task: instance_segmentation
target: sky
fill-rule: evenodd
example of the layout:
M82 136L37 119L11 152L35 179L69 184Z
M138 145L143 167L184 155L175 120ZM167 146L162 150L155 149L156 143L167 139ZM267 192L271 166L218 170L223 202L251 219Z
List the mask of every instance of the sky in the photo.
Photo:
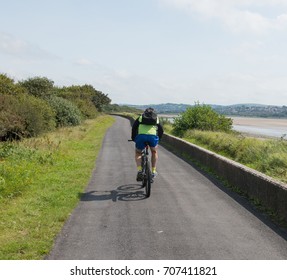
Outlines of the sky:
M1 13L0 22L0 73L5 73L16 81L38 76L50 78L57 86L67 86L88 84L108 95L114 104L136 104L183 103L192 105L196 102L207 104L227 105L247 103L287 106L287 0L104 0L0 0Z

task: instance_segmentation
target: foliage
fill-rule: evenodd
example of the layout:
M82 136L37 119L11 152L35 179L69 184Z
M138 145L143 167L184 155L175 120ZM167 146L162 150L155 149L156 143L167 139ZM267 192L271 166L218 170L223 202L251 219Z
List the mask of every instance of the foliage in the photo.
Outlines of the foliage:
M50 93L53 89L54 82L45 77L33 77L18 83L21 85L21 86L27 89L28 93L37 97L44 97L50 94Z
M173 130L176 135L181 136L185 133L184 132L190 129L196 129L206 131L224 131L226 132L231 131L232 125L232 121L231 119L217 113L210 106L202 104L196 103L195 106L187 108L185 112L181 114L178 118L175 119L174 124L174 128Z
M94 105L90 100L79 98L77 98L71 101L76 106L80 111L84 119L91 119L96 117L99 115L98 112L98 111Z
M55 115L51 107L45 101L26 94L16 95L0 95L0 140L19 139L23 137L29 137L36 136L44 132L55 129Z
M58 127L61 126L72 126L79 125L81 122L81 113L77 106L76 106L71 102L70 101L60 97L56 96L50 96L47 100L47 101L53 109L55 113L56 123Z
M96 118L104 106L109 104L111 101L107 95L95 89L90 85L79 86L75 85L61 88L55 86L53 81L45 77L38 76L15 83L13 79L4 74L0 74L0 141L4 141L14 139L20 139L24 137L28 137L35 136L47 131L52 130L57 126L65 126L78 125L84 119Z
M92 96L92 101L97 109L101 112L103 110L103 106L106 105L108 105L111 101L106 94L103 94L102 92L98 92Z
M14 80L6 75L7 74L0 74L0 94L10 94L25 93L26 91L26 89L17 84L15 84Z
M58 95L67 99L68 99L73 102L77 102L77 100L82 99L80 100L85 100L86 103L93 104L98 111L102 111L103 106L109 104L111 101L106 94L101 93L103 92L98 91L91 85L85 85L81 86L77 86L63 87L62 89L58 89Z
M111 104L105 104L107 105L103 105L102 109L104 112L111 113L123 113L121 112L135 113L139 114L142 113L142 110L134 108L135 107L130 107L125 105Z
M161 117L159 118L160 122L160 123L163 127L165 133L172 133L173 129L173 124L170 120L170 118L165 117Z

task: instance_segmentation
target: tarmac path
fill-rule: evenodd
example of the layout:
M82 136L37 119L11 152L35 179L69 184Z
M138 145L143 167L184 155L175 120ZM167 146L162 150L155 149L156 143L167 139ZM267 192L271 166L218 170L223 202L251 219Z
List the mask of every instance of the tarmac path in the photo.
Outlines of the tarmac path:
M287 234L276 227L254 209L242 198L228 191L217 182L162 147L159 148L158 176L152 187L150 198L145 199L144 191L136 181L136 169L134 159L134 143L126 141L130 138L131 127L128 120L120 117L115 117L116 121L106 134L91 180L78 205L68 220L57 238L53 249L47 259L94 260L118 260L147 259L164 260L195 259L199 260L220 259L230 260L259 259L287 259Z

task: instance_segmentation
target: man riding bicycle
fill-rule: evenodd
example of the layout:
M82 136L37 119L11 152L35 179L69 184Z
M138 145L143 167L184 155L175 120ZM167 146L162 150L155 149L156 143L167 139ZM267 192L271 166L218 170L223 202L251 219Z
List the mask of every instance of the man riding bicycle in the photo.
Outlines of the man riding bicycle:
M136 119L132 127L132 139L135 143L135 159L137 166L138 171L136 180L141 182L143 178L141 162L141 152L145 147L147 142L151 150L152 155L151 159L152 167L152 178L156 177L157 173L156 171L156 167L158 156L157 147L158 149L158 143L161 138L163 134L163 128L159 122L159 119L154 109L152 108L147 108L141 116Z

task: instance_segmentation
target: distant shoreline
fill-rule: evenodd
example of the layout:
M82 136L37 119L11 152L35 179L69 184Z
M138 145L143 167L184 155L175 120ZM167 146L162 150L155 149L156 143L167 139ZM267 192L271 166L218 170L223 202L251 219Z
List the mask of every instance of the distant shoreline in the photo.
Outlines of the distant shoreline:
M287 130L287 119L271 118L245 117L233 117L229 116L233 121L233 125L244 125L251 126L264 127L268 127L272 126L286 128Z
M232 119L234 125L243 125L258 126L262 126L264 127L272 125L286 127L287 129L287 119L281 118L269 118L253 117L233 116L227 116L227 117ZM159 114L159 117L166 118L173 118L179 116L179 114Z
M287 119L277 118L270 118L248 117L242 117L240 116L236 117L230 116L226 116L233 120L233 129L247 136L259 138L279 138L283 136L283 135L287 135ZM175 114L159 114L159 117L168 118L173 118L179 116Z

